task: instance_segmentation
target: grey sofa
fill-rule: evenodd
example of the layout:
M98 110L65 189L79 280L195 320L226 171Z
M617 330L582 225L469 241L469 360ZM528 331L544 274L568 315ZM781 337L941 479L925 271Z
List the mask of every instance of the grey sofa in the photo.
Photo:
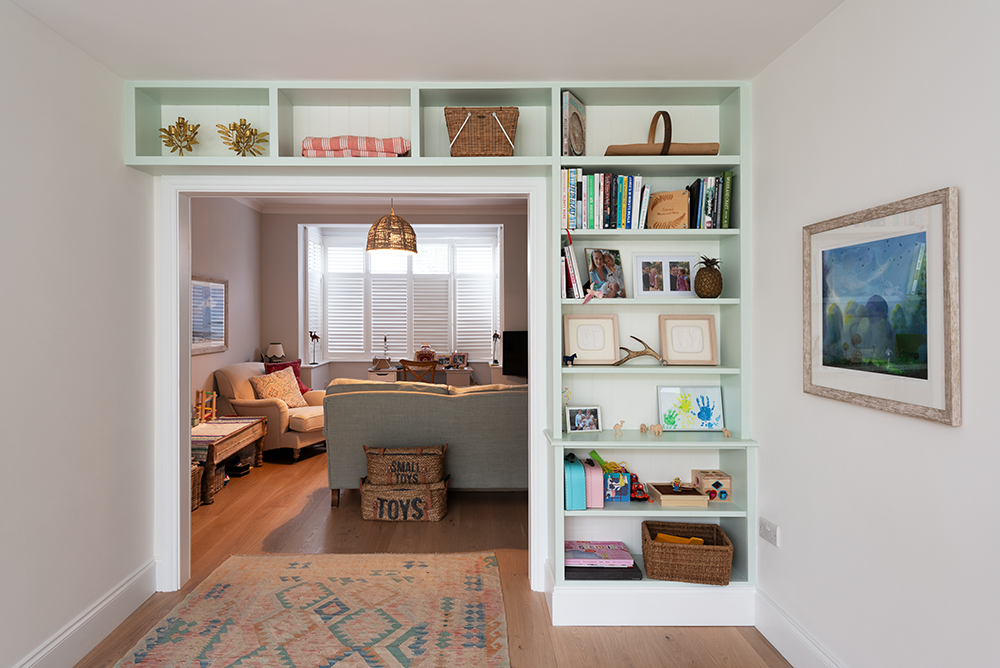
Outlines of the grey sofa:
M387 382L334 379L327 388L323 402L325 419L324 433L327 445L329 480L333 506L338 506L340 489L358 487L359 481L366 473L366 460L362 446L377 447L424 446L446 444L445 473L450 475L449 487L455 489L526 489L528 481L528 386L487 385L466 388L410 382Z

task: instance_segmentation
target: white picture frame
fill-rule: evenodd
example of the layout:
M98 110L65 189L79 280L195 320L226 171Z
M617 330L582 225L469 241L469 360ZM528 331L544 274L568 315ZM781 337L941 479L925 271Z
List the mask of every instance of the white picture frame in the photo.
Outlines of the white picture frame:
M619 331L617 314L564 314L564 356L576 356L572 363L586 365L613 364L619 360Z
M567 433L590 433L601 432L603 428L600 406L566 406L565 410L567 429Z
M647 297L691 298L695 296L693 285L697 259L692 256L652 255L635 255L633 259L634 265L634 295L640 298Z
M659 414L659 422L665 431L723 431L725 427L721 387L717 385L711 386L658 386L657 391Z

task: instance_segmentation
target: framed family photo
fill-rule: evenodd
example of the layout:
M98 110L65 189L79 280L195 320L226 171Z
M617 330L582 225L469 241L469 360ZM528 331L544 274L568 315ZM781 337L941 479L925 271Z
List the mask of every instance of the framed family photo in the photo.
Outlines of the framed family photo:
M670 256L636 255L634 259L635 283L635 292L638 297L694 297L693 284L694 274L696 270L696 258L687 256Z
M956 188L947 188L803 227L803 389L807 393L905 415L925 418L953 426L961 425L958 275L958 205Z
M602 426L601 415L599 406L583 406L577 407L565 406L568 433L598 432L602 431Z
M468 353L461 353L455 352L450 357L450 363L453 368L463 369L467 367L468 361Z
M590 285L593 290L603 292L604 298L623 298L628 297L625 284L620 254L619 250L585 248Z

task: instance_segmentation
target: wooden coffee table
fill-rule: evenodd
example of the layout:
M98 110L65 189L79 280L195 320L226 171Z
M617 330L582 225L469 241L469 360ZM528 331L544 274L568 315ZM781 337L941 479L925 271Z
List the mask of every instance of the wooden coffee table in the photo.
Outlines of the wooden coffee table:
M264 438L267 432L266 417L244 416L223 416L211 421L202 423L192 428L191 437L191 454L194 459L204 463L202 490L203 503L207 505L214 502L214 486L215 470L217 466L233 455L252 445L257 445L253 465L258 467L263 465L262 455Z

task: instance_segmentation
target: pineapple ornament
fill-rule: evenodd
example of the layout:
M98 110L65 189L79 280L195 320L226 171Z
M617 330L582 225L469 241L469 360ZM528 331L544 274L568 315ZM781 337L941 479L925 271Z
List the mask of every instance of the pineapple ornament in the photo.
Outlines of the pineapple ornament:
M721 272L719 268L720 260L701 255L701 261L696 266L700 267L695 277L694 286L694 290L697 296L701 298L717 298L721 295L723 288L723 281Z

